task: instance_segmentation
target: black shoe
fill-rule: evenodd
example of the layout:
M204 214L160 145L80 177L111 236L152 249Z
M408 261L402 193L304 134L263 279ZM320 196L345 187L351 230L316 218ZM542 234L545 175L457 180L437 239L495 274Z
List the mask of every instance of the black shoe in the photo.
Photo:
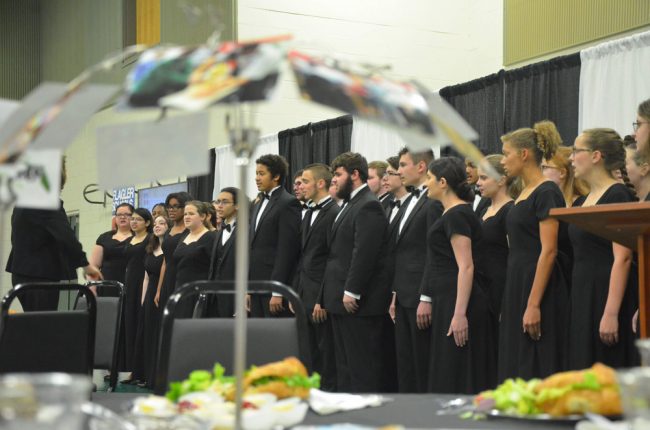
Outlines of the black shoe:
M135 379L127 379L119 381L121 383L119 384L128 385L132 385L137 384L138 381Z
M111 376L112 375L108 374L104 376L103 379L105 381L110 381Z
M141 388L148 388L148 383L145 381L138 381L137 386Z

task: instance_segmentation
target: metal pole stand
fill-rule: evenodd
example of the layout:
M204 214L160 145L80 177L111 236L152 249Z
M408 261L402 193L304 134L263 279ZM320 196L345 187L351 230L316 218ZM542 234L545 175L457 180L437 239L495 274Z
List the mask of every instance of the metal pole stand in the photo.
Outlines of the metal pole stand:
M236 164L238 168L238 186L239 190L238 203L236 249L235 284L235 324L234 347L234 371L236 387L236 393L235 400L236 404L235 429L242 430L242 412L243 382L246 363L246 342L247 334L246 327L247 323L246 296L248 282L249 256L249 214L250 210L246 187L250 160L259 140L259 130L252 128L242 128L229 129L230 142L236 157Z

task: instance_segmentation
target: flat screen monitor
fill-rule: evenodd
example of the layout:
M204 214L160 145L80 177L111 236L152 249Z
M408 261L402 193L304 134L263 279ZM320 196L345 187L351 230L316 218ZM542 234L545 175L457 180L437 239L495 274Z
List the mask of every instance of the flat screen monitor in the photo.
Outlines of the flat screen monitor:
M142 207L151 211L156 203L164 203L168 194L175 192L187 192L187 183L185 182L171 184L148 188L143 188L138 190L138 207Z

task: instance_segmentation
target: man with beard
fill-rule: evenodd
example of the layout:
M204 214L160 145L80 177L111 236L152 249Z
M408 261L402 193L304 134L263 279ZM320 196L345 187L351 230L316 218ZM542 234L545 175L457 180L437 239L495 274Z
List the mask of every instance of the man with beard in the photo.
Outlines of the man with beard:
M329 194L329 188L332 177L329 167L323 164L312 164L304 168L301 180L302 186L301 190L306 198L313 202L302 223L302 240L301 257L299 262L296 289L310 318L308 326L312 360L314 371L321 373L321 387L327 391L336 391L336 365L334 357L331 322L327 317L327 313L317 303L318 296L324 275L326 262L329 254L328 237L339 208Z
M297 199L280 186L287 174L288 164L282 156L267 153L256 160L256 183L260 194L258 202L252 207L250 222L250 257L249 280L274 280L290 286L294 275L295 266L299 256L301 207ZM252 317L287 316L291 315L287 308L285 300L275 294L271 297L258 295L250 298L250 308Z
M420 286L425 270L425 262L427 250L427 233L430 226L442 215L442 207L440 203L427 198L426 188L428 165L434 159L432 151L413 153L404 147L399 153L399 171L403 184L413 188L412 195L400 220L397 230L394 252L395 258L395 269L392 281L393 298L395 318L395 341L397 352L397 368L399 392L427 392L430 343L431 299L420 295ZM423 316L428 319L419 321Z
M386 267L386 233L388 222L382 207L367 185L368 166L364 157L357 153L347 152L336 157L331 164L338 195L344 202L335 220L330 233L330 249L318 303L327 311L332 324L335 348L338 390L346 392L381 392L391 388L392 382L389 377L394 369L388 369L383 341L392 323L386 312L390 301L390 293Z

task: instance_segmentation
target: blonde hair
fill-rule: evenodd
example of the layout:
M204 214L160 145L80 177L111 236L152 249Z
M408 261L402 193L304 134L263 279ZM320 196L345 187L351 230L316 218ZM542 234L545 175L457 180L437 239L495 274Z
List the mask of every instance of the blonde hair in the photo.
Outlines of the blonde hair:
M566 178L562 190L567 206L571 206L575 197L588 195L589 191L589 187L586 182L575 177L575 173L571 163L570 157L572 153L571 147L561 146L557 150L553 157L548 161L552 163L557 167L566 171Z
M521 128L506 134L501 137L501 141L504 143L508 142L517 149L526 149L531 150L538 165L542 163L542 159L549 160L563 143L560 135L554 123L548 120L544 120L534 124L533 128Z
M511 198L516 199L521 191L520 182L519 178L508 177L505 171L504 167L501 162L504 156L500 154L491 154L484 157L484 162L486 162L501 176L505 177L506 181L506 192Z

